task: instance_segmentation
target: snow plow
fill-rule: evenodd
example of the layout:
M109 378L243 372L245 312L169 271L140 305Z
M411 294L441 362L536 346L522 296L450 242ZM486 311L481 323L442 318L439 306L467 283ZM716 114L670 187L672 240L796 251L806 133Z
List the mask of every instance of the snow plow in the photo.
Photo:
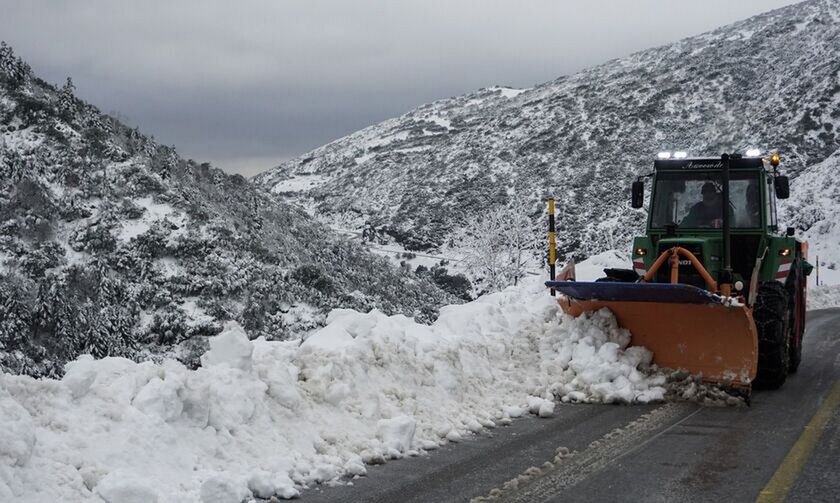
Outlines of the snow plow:
M576 282L572 261L555 277L553 200L549 202L549 260L552 279L546 283L566 314L574 316L606 307L612 311L620 325L631 332L632 344L648 347L653 353L653 361L658 367L684 370L701 377L704 381L748 392L753 385L776 389L799 367L805 323L806 278L813 268L807 261L807 243L794 238L794 228L779 230L775 200L789 197L788 177L779 174L780 157L775 153L766 158L751 150L746 156L724 154L718 158L689 158L684 154L661 153L654 162L654 172L638 178L632 185L632 208L644 207L644 177L653 178L645 235L634 238L631 269L604 269L605 276L594 282Z

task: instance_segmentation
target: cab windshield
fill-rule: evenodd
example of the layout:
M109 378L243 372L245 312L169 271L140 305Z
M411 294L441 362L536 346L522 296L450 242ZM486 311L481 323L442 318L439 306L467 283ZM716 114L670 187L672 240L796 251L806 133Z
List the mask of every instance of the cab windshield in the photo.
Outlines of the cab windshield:
M722 228L722 189L720 172L697 172L657 173L651 212L651 228L663 228L668 225L676 225L682 228ZM760 206L759 175L755 172L730 172L730 228L760 228Z

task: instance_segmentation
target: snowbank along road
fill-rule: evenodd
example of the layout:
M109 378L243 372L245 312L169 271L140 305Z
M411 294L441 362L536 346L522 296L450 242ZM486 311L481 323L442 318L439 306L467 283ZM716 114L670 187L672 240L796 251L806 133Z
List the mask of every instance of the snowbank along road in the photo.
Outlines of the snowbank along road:
M302 492L303 499L309 503L347 501L369 502L482 501L536 502L567 501L835 501L840 491L840 480L837 476L840 453L840 309L810 311L802 368L778 391L755 391L750 407L709 407L690 402L627 406L577 404L557 407L553 418L521 420L471 441L445 447L431 455L370 468L367 478L356 479L351 487L328 487Z
M833 494L838 488L826 460L837 459L837 419L832 400L840 400L837 330L840 310L812 312L801 371L780 391L756 394L751 409L717 390L697 386L691 379L650 367L651 352L632 345L630 336L606 310L573 319L564 316L538 277L466 304L445 306L436 322L427 326L404 316L342 309L331 312L326 325L303 340L278 341L254 340L234 321L215 337L195 370L173 360L135 362L122 358L81 356L68 364L60 381L0 373L0 502L168 503L190 501L221 503L300 496L310 501L465 501L481 497L512 501L564 499L645 499L652 494L664 500L733 497L751 499L764 490L767 495ZM581 277L592 275L618 257L602 254L580 265ZM825 290L820 305L835 302L833 291ZM697 405L708 402L735 406L711 408ZM530 414L549 419L515 420Z
M58 501L123 503L128 500L147 503L194 501L225 503L251 498L294 497L300 489L365 475L368 466L433 450L531 413L544 417L553 415L557 402L653 403L665 398L667 375L646 370L653 356L646 348L629 346L630 336L606 310L576 319L564 317L538 278L463 305L444 306L436 323L427 326L401 315L389 316L374 310L366 314L341 308L330 313L327 326L301 340L281 341L252 340L235 321L214 337L197 370L173 360L137 362L111 357L97 360L86 354L68 364L61 381L0 374L0 501Z

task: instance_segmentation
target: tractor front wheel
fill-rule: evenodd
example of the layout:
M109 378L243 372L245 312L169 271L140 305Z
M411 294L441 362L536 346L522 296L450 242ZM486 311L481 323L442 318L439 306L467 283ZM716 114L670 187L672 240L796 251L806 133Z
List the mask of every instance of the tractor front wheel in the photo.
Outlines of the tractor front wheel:
M779 388L785 381L788 374L790 352L789 348L790 338L790 304L788 292L781 283L773 281L760 284L753 314L758 334L758 348L759 352L757 376L754 383L757 387L773 389Z

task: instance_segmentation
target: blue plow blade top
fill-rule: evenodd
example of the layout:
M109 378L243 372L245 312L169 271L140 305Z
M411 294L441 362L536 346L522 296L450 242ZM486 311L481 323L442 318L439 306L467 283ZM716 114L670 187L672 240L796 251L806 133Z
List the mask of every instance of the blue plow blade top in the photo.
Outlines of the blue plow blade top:
M694 304L723 304L722 298L706 290L689 285L681 284L608 282L546 281L546 286L576 300L587 301L591 300L671 303Z

